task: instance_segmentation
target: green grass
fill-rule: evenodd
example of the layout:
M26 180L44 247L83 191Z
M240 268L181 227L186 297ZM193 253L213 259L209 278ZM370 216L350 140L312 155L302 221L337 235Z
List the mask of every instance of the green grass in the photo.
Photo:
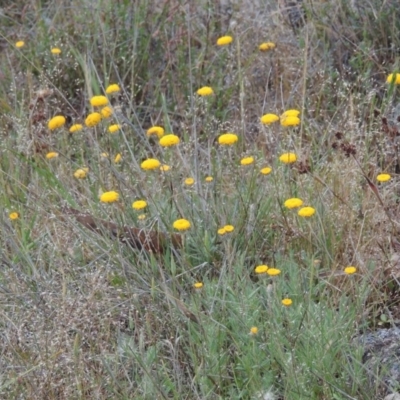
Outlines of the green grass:
M399 316L396 271L391 259L398 236L398 163L396 138L398 86L386 84L387 74L399 71L399 17L395 2L371 1L351 8L346 1L304 2L305 24L298 27L289 24L288 11L271 1L226 7L225 2L135 1L28 1L4 8L0 18L0 133L1 268L0 273L1 347L0 398L61 399L377 399L388 391L379 375L372 382L362 362L363 351L353 342L358 333L392 325ZM116 224L173 233L173 222L180 217L190 221L182 249L168 248L162 255L136 250L106 235L98 236L61 211L65 204ZM95 127L71 134L67 131L72 123L83 123L91 111L90 97L102 94L110 83L117 83L122 91L109 97L114 114ZM300 126L261 125L260 118L265 113L282 114L286 109L300 110ZM164 149L145 131L156 124L181 137L179 145ZM317 212L305 219L282 204L295 196ZM139 167L145 158L156 158L172 168L168 171L145 171ZM232 147L218 144L220 134L233 131L240 138ZM68 118L65 126L50 132L46 123L57 114ZM278 276L257 275L254 267L264 264L282 271ZM119 201L109 204L99 202L100 193L113 190L119 192ZM298 159L293 165L279 162L280 154L293 151ZM217 37L229 34L235 39L229 46L216 46ZM201 86L211 86L215 94L202 98L195 93ZM133 210L131 204L140 198L147 201L145 212ZM274 50L259 52L258 45L269 40L277 44ZM391 174L391 181L378 184L376 176L383 171ZM86 167L90 170L84 179L74 178L75 170ZM234 231L219 236L218 228L233 224ZM116 134L109 134L107 127L114 122L122 126ZM241 158L254 156L254 164L240 165ZM353 276L342 271L351 264L358 269ZM45 159L49 151L58 151L58 158ZM260 168L272 167L269 175L260 174ZM184 185L185 178L194 178L194 186ZM58 56L50 52L52 46L62 49ZM9 213L19 212L19 219L10 220ZM283 298L293 299L290 306L282 305ZM14 47L18 39L26 42L22 48ZM113 162L119 152L123 160ZM381 120L387 117L390 129Z

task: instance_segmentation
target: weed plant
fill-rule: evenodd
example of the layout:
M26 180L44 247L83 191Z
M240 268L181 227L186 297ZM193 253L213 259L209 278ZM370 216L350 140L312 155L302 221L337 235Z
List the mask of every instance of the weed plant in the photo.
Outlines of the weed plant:
M399 267L398 184L399 88L399 12L395 1L348 2L343 0L306 1L295 10L272 1L246 2L192 1L29 0L2 7L0 17L0 67L1 147L0 167L1 243L0 298L1 325L0 398L11 399L375 399L391 391L384 383L382 370L371 377L354 338L360 333L394 325L400 318L398 289ZM159 252L131 247L103 228L100 235L92 232L64 210L70 207L115 224L182 236L182 246L168 246ZM302 12L293 24L293 12Z

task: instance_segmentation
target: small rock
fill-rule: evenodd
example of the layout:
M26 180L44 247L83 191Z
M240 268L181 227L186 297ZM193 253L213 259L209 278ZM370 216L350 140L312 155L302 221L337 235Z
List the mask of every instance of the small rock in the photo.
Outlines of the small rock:
M400 381L400 328L396 327L388 329L381 329L361 335L356 338L356 342L364 348L364 352L362 360L370 377L372 385L376 385L376 378L378 373L380 382L388 389L386 393L397 389ZM388 397L384 400L400 400L400 395L394 392L387 396L395 395L399 397Z
M396 392L391 394L390 394L385 397L384 400L400 400L400 394Z

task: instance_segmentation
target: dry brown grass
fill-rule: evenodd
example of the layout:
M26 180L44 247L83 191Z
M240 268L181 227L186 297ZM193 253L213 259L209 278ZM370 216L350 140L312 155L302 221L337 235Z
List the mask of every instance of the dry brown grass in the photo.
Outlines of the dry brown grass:
M0 16L0 97L1 117L0 202L2 209L0 296L1 330L0 397L6 399L170 399L256 399L268 392L281 399L374 399L390 390L377 378L377 384L368 383L361 361L361 353L350 345L352 337L362 330L397 324L399 317L398 286L399 222L397 87L385 84L387 74L398 70L399 16L395 2L304 1L300 8L292 9L289 1L153 1L32 1L3 6ZM170 236L175 218L186 217L193 223L180 252L167 246L161 255L150 246L135 249L106 235L96 235L89 225L61 215L66 204L112 225L101 223L102 228L123 229L125 225ZM67 125L83 121L90 110L88 99L116 81L123 89L112 101L116 121L124 127L118 135L109 135L105 126L71 135L67 130L49 133L46 122L57 113L67 116ZM261 125L258 118L266 112L280 113L290 108L301 110L301 126L291 129ZM144 132L155 123L181 136L179 149L164 150ZM287 198L297 196L317 209L314 218L305 221L281 206ZM139 163L150 155L174 166L169 174L145 174ZM222 149L216 143L221 132L236 132L241 138L236 148ZM253 268L261 263L281 268L282 274L274 279L255 276ZM116 189L122 197L116 206L99 204L99 192ZM138 197L148 200L147 220L140 220L129 204ZM278 164L277 155L294 150L300 159L293 167ZM216 38L231 33L235 41L227 48L216 47ZM195 95L197 88L211 85L216 95L205 99ZM250 154L256 158L256 167L239 168L239 159ZM235 225L234 233L221 237L215 232L226 223ZM73 171L86 165L90 172L85 180L74 179ZM262 41L276 42L276 49L267 53L257 51ZM376 182L377 173L390 172L392 180L382 185ZM356 276L343 275L345 265L356 265ZM43 156L50 150L58 150L59 158L47 161ZM259 168L269 165L274 169L270 176L260 176ZM294 306L282 309L281 298L292 297ZM182 182L186 177L194 177L197 183L189 189ZM48 50L59 45L63 54L56 59ZM10 222L8 212L19 211L20 219ZM13 45L20 38L27 44L18 51ZM260 328L257 336L248 335L251 325ZM207 174L215 177L212 185L202 182ZM201 290L192 289L196 280L205 283ZM122 153L122 164L113 163L116 153ZM100 157L107 150L110 160Z

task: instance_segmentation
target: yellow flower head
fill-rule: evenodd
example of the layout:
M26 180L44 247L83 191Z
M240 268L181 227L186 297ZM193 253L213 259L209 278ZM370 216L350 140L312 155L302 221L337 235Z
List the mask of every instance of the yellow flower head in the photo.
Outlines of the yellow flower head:
M224 46L230 44L233 40L232 36L223 36L219 38L218 37L217 44L219 46Z
M100 123L101 119L102 119L101 114L97 112L92 112L94 113L90 113L85 120L85 123L87 127L93 127Z
M213 181L213 177L211 176L207 176L205 179L205 181L209 183Z
M106 93L109 94L113 93L121 91L120 90L120 88L118 84L110 84L106 89Z
M400 73L396 73L394 74L392 73L388 75L386 82L388 83L392 83L396 85L399 85L400 83Z
M106 152L102 152L101 155L102 158L108 158L109 156L110 155Z
M264 175L268 175L270 172L271 174L272 168L268 167L265 167L261 169L260 172L260 173Z
M86 178L87 175L89 171L89 168L85 167L83 168L77 169L74 173L74 177L77 179L82 179Z
M298 211L298 215L302 217L310 217L314 215L315 213L315 209L312 207L303 207Z
M296 126L300 124L300 120L298 117L292 116L286 116L288 117L281 118L281 126L287 127L290 126Z
M193 287L196 289L200 289L204 286L202 282L197 282L193 284Z
M297 158L296 154L292 153L283 153L279 158L280 161L286 164L290 164L296 162Z
M168 165L164 164L160 166L160 170L163 172L165 172L169 171L171 167Z
M111 191L107 192L104 192L100 197L100 201L106 203L112 203L118 201L119 197L119 194L115 191Z
M259 45L259 50L265 52L274 49L276 46L276 44L272 42L265 42Z
M250 328L250 334L253 335L257 335L258 333L258 328L254 326Z
M62 116L58 115L50 119L48 123L48 127L50 130L54 130L59 128L63 126L65 124L66 120L64 116Z
M19 48L23 47L25 44L25 42L23 41L17 41L15 44L16 47Z
M132 203L132 208L136 210L140 210L145 208L146 206L147 208L147 202L143 200L137 200Z
M300 113L300 111L295 109L290 109L286 111L281 114L280 118L283 119L287 117L299 117Z
M145 170L152 170L157 168L160 167L160 162L156 159L151 158L144 160L141 164L141 168Z
M177 219L173 224L173 228L177 230L182 231L188 230L191 226L190 222L188 220L184 219Z
M383 174L379 174L376 178L379 182L385 182L390 180L391 179L391 175L386 173L381 173Z
M292 305L292 300L289 298L284 298L282 301L282 303L283 305L288 307L288 306Z
M281 126L287 127L290 126L296 126L300 124L300 120L298 117L292 116L287 116L289 117L282 118L281 121Z
M119 163L122 159L122 155L119 153L115 156L114 161L114 163Z
M213 94L214 93L212 88L207 86L203 86L205 87L202 87L197 90L197 94L200 96L204 97L205 96L209 96Z
M113 111L111 107L107 106L106 106L104 107L103 107L100 111L102 118L109 118L113 113Z
M230 133L226 133L221 135L220 135L218 139L219 144L224 145L231 145L237 142L238 141L238 137L236 134Z
M241 165L246 166L244 165L249 165L253 163L254 163L254 157L253 157L249 156L251 157L246 157L241 159L240 162Z
M56 152L50 152L46 154L46 159L50 159L58 157L60 155Z
M147 130L147 136L156 135L160 138L164 135L164 128L163 128L159 126L153 126Z
M116 131L120 130L121 126L118 124L113 124L108 127L108 131L112 134L118 132Z
M279 120L279 116L275 114L269 113L264 115L263 115L260 120L262 124L268 125L273 123Z
M83 129L83 128L82 124L74 124L70 127L69 131L70 133L74 133L79 131Z
M289 209L297 208L302 206L303 205L303 201L301 199L297 198L290 198L284 202L284 206Z
M195 182L196 181L192 178L186 178L184 181L185 185L192 186Z
M168 134L164 136L159 140L159 144L164 147L171 147L171 146L179 144L180 140L178 136L173 134Z
M347 266L344 270L345 274L350 275L356 273L357 269L356 267L352 266Z
M102 95L96 95L98 96L93 96L90 100L91 105L94 107L103 107L107 105L108 103L108 98Z
M279 275L281 272L282 271L276 268L269 268L266 272L268 275L273 276Z
M9 215L9 219L13 221L13 220L17 220L19 217L19 213L17 212L11 212Z
M219 235L223 235L226 234L226 231L224 227L219 229L218 228L217 232Z
M137 216L138 220L142 220L146 219L146 214L141 214Z
M267 272L269 268L267 265L258 265L260 266L256 266L254 272L257 274L263 274L267 273Z
M232 225L225 225L224 228L226 232L230 233L230 232L234 231L234 226Z
M61 49L59 48L52 48L51 51L52 54L57 55L61 53Z

